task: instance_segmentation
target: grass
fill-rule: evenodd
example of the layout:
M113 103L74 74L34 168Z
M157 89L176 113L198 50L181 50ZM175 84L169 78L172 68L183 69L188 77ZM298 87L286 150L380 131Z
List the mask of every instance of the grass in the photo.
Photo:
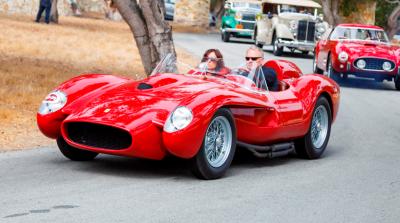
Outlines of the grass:
M61 17L58 25L35 24L32 17L0 15L0 146L0 151L21 149L51 145L53 140L48 139L40 133L36 126L36 114L38 107L45 96L55 87L62 82L82 73L97 73L116 74L137 79L145 77L144 72L136 46L129 28L125 23L81 18ZM193 63L193 58L183 50L177 49L178 57L186 63Z

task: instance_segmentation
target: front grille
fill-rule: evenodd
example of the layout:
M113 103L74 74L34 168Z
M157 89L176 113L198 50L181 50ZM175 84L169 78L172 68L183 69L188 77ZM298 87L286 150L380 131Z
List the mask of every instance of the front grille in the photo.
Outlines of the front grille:
M298 28L297 39L300 41L309 41L314 42L315 38L315 22L309 21L311 22L304 20L300 20L298 23Z
M392 71L395 67L395 63L389 60L378 58L358 58L358 59L354 61L354 66L358 68L359 69L361 69L357 67L357 62L361 59L365 60L366 64L366 67L363 69L361 70L369 70L380 71L384 71L382 66L384 62L390 62L392 66Z
M251 21L255 21L256 15L254 14L245 14L242 16L242 20Z
M246 22L242 22L244 30L245 29L249 29L253 30L254 28L255 23Z
M97 124L81 122L73 122L67 124L67 133L70 140L78 144L98 148L114 150L126 149L131 145L132 141L131 135L128 132L121 129L109 126Z

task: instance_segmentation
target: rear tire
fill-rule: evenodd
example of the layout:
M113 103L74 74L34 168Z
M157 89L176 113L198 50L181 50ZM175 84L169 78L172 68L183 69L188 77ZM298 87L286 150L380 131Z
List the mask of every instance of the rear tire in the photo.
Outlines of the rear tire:
M295 141L295 148L296 152L301 158L310 159L316 159L320 157L326 149L330 136L332 118L330 105L328 101L325 97L321 97L318 99L312 114L312 118L309 129L308 133L304 137L299 139Z
M229 42L230 40L230 36L232 35L228 32L222 32L221 35L222 41L225 42Z
M222 177L230 166L236 150L236 129L233 117L229 109L221 108L214 115L208 127L204 137L202 145L196 156L191 159L191 168L194 175L201 179L210 180Z
M76 161L89 161L94 159L98 154L98 153L93 152L85 150L78 149L69 145L61 136L57 139L57 144L60 150L63 155L71 160Z
M323 74L323 70L319 68L318 69L317 62L317 56L314 52L313 67L313 72L319 74Z

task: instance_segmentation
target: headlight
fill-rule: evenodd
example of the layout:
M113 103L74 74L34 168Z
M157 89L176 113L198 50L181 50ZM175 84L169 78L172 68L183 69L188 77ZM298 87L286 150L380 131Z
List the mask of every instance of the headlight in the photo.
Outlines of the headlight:
M366 61L362 59L361 59L359 60L358 60L356 65L357 65L358 68L363 69L366 67Z
M188 126L191 122L193 118L193 116L192 112L189 108L182 106L181 107L177 107L169 116L164 126L164 131L167 132L171 133L182 129Z
M66 94L61 91L57 91L59 90L52 92L46 96L45 100L43 100L38 112L38 113L43 115L51 113L59 110L62 108L63 108L67 101L67 97Z
M391 63L386 61L387 62L384 62L382 66L383 70L388 71L392 70L392 64Z
M321 34L325 33L326 30L324 26L320 26L317 28L317 32L321 33Z
M347 62L348 58L348 54L345 52L340 52L338 56L338 60L343 63Z
M242 13L238 12L236 12L235 17L236 20L242 20Z

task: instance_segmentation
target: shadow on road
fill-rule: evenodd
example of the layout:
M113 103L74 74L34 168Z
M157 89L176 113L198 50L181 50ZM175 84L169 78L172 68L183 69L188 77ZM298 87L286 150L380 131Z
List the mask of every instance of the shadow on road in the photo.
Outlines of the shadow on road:
M378 90L395 91L394 84L394 82L385 81L383 82L377 82L373 79L355 78L350 77L346 79L341 78L336 82L341 86L339 87L349 88L368 89Z

